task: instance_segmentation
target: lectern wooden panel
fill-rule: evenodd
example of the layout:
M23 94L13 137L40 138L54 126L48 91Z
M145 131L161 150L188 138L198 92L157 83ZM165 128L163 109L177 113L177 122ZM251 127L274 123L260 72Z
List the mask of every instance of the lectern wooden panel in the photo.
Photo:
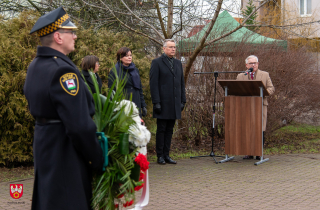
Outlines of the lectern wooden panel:
M253 97L231 96L227 96L225 99L225 150L226 154L243 155L262 156L262 143L261 139L262 133L262 102L261 97Z

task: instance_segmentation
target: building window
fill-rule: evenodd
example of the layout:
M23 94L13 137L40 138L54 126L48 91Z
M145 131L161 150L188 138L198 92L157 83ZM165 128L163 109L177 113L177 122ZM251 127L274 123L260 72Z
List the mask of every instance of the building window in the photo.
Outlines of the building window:
M303 16L307 15L311 15L312 11L311 10L311 4L312 0L300 0L300 15Z

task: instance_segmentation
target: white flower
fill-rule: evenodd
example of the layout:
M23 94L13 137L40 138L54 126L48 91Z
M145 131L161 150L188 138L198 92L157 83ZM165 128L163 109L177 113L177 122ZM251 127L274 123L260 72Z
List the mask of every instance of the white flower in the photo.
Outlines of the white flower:
M151 135L147 128L144 126L138 123L134 125L131 125L129 128L129 142L133 143L136 147L146 146L149 141L150 141Z
M151 134L149 130L148 130L146 126L141 125L141 129L142 129L145 135L145 142L144 142L146 146L148 142L149 143L151 138Z
M115 111L119 111L124 105L125 107L124 111L127 116L129 116L129 115L132 108L132 116L136 116L139 115L139 111L136 106L135 103L132 102L128 100L122 100L119 104L114 110Z
M135 124L141 124L141 119L139 115L135 116L131 118L137 123Z
M138 152L144 155L148 154L147 153L147 147L145 146L141 147L139 147L138 150Z
M139 146L143 146L143 144L145 137L144 133L140 128L139 124L135 124L137 125L131 125L129 129L129 142L133 143L134 145L138 147Z
M148 142L149 142L151 138L151 134L145 126L141 125L141 119L139 115L139 111L134 103L128 100L122 100L115 109L114 111L119 111L122 107L126 107L124 108L124 112L128 117L130 113L132 110L132 114L131 116L135 123L135 124L131 125L128 130L129 134L129 142L131 142L134 146L139 147L138 150L141 154L146 154L146 146Z

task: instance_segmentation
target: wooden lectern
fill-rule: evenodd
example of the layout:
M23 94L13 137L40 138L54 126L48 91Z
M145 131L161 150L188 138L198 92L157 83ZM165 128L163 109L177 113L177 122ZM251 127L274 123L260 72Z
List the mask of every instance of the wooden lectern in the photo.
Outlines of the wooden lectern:
M225 116L225 154L260 156L261 160L254 164L257 165L270 160L268 159L263 159L263 96L270 96L262 81L256 81L222 80L218 80L219 84L224 88L225 94L225 102L224 106Z

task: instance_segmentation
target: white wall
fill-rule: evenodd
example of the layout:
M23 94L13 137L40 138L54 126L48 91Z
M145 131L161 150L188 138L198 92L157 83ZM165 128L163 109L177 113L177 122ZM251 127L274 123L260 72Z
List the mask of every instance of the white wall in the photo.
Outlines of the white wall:
M282 5L286 5L285 6L283 9L287 12L284 13L290 13L291 16L296 15L296 17L301 17L300 15L299 11L300 5L300 0L280 0ZM305 18L306 21L311 18L314 20L320 20L320 0L311 0L312 14L313 15L308 15L305 17L303 17L301 18ZM315 37L320 37L320 24L317 23L313 25L313 32L310 38ZM243 9L245 9L249 1L250 0L242 0ZM259 6L260 3L256 0L253 1L256 6ZM263 14L261 11L257 14L261 15ZM306 1L308 0L304 0Z

